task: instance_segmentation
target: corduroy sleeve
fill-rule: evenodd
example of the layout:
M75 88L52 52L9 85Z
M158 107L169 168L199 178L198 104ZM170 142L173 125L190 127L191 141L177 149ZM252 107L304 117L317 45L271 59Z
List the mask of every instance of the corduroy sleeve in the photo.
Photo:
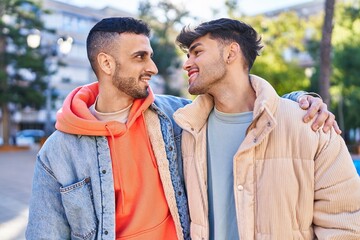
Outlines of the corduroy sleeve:
M333 128L330 133L326 134L319 130L320 139L319 151L315 160L315 171L314 182L315 186L314 201L314 216L313 220L315 233L318 239L337 239L356 240L360 239L360 179L357 173L345 143L341 136L336 134Z

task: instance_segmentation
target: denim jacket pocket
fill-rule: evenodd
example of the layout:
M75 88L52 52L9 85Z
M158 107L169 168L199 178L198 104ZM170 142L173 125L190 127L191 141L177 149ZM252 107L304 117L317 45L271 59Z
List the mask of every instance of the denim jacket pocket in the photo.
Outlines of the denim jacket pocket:
M83 179L83 180L67 186L60 188L60 191L64 208L71 230L72 239L80 240L89 239L95 239L97 230L97 220L94 208L92 191L90 177Z

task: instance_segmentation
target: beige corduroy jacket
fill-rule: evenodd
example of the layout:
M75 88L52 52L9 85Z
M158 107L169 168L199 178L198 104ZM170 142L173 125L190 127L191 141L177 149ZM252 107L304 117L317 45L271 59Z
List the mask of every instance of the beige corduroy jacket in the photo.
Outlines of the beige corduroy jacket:
M248 130L246 137L233 158L234 191L239 234L241 240L274 240L327 239L360 240L360 180L343 139L332 130L326 134L321 130L313 132L309 124L302 121L305 112L299 108L297 103L289 100L280 98L268 82L256 76L251 76L251 82L257 97L254 108L254 119ZM191 221L191 236L193 240L209 238L207 179L207 144L206 133L208 116L213 107L213 99L207 95L202 95L197 97L193 103L175 112L174 117L177 123L184 129L182 141L185 180L188 197Z

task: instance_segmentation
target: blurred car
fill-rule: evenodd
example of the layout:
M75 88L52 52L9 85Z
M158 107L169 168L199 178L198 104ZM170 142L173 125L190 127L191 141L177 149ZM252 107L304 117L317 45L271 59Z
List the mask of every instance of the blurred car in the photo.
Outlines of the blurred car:
M43 130L37 129L26 129L24 130L18 131L16 134L16 145L20 145L18 146L25 145L31 145L35 143L40 143L41 139L45 136L45 132Z

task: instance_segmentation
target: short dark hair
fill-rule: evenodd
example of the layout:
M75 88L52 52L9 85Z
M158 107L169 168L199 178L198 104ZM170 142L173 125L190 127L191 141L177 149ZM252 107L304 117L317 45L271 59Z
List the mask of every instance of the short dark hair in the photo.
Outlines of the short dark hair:
M214 20L207 22L202 23L198 26L191 30L189 26L183 28L180 34L176 37L176 42L183 51L187 51L193 42L197 39L210 33L210 38L218 40L224 43L229 43L233 41L237 42L239 44L248 66L249 72L255 60L263 46L261 44L261 37L259 37L256 31L249 25L241 21L225 18L219 18L221 19Z
M150 29L148 25L144 22L140 20L129 17L113 17L111 18L105 18L100 21L93 26L88 35L86 43L87 47L87 55L91 65L91 66L96 74L96 58L99 52L111 53L111 52L115 46L113 44L115 39L119 34L124 33L131 33L144 35L148 37L150 36Z

